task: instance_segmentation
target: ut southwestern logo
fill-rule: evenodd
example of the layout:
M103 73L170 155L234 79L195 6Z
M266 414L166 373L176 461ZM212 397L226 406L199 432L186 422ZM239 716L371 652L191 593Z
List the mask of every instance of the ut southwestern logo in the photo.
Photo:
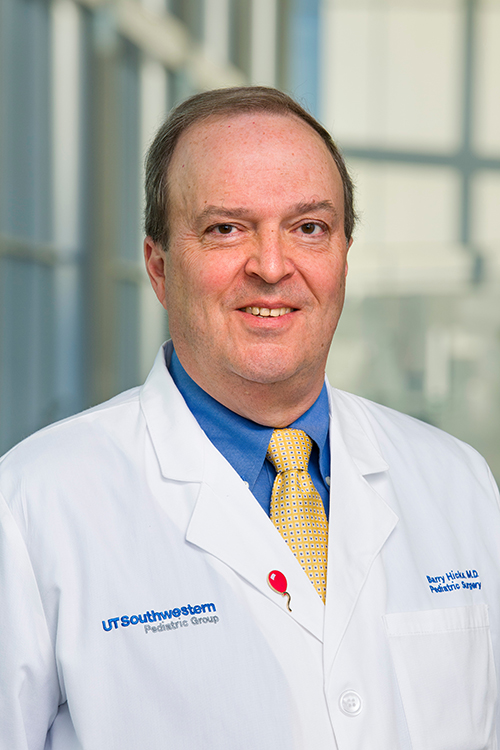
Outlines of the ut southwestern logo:
M106 631L134 626L140 623L144 624L144 629L146 633L151 632L162 632L188 626L188 621L179 619L191 615L190 621L192 625L206 624L208 623L217 624L219 621L219 617L214 615L198 617L195 615L204 615L208 613L216 612L216 607L214 603L207 603L203 604L198 604L193 606L189 604L168 610L160 611L151 610L139 615L135 614L130 616L126 615L119 617L110 618L102 621L102 627ZM152 623L158 623L153 626Z

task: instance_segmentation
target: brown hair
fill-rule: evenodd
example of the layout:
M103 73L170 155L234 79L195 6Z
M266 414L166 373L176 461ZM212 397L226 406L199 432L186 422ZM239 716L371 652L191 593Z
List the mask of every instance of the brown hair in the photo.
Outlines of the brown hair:
M339 171L343 183L344 205L344 230L347 241L351 238L356 218L353 202L353 184L342 156L327 130L309 113L288 95L274 88L254 86L211 90L194 95L177 106L171 113L159 130L147 154L145 184L146 201L145 210L145 231L155 242L159 242L165 250L168 246L169 235L168 220L168 168L180 136L192 125L212 117L236 115L242 113L260 111L285 116L296 116L303 120L319 134L332 156Z

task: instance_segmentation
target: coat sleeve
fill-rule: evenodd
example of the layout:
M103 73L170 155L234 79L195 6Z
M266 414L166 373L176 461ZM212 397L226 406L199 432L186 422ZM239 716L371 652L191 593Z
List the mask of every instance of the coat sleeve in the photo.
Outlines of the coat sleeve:
M23 537L4 498L0 495L0 733L0 747L12 750L41 750L45 747L47 734L57 712L60 694L54 653L37 584Z

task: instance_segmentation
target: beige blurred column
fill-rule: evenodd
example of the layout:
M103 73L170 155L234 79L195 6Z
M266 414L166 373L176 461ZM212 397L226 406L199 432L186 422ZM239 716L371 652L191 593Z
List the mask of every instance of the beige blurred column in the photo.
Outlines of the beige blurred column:
M51 5L52 47L52 115L53 137L52 141L53 239L58 259L55 269L56 351L56 364L54 368L57 415L65 415L81 407L83 374L81 370L82 355L80 290L81 286L81 267L80 263L81 245L80 207L82 198L81 191L81 138L82 122L81 99L81 38L82 28L80 7L71 0L55 0Z
M253 0L251 7L251 19L250 74L251 83L257 85L275 86L277 73L277 0Z
M203 51L208 58L221 65L227 65L229 57L230 14L230 4L229 0L205 0L204 7L204 30Z
M166 117L168 104L168 76L166 70L162 64L144 54L141 66L141 152L143 156L141 173L143 182L144 176L144 157L157 130ZM142 380L146 377L151 367L158 348L166 337L168 328L166 312L158 301L152 289L144 270L144 282L141 287L140 296L140 363L139 372Z
M118 60L120 41L115 24L115 17L111 7L101 7L94 13L92 66L91 83L93 116L92 121L92 151L93 157L91 182L92 186L91 207L93 234L90 240L88 274L88 292L90 299L89 342L90 358L89 395L91 403L99 403L116 393L116 285L113 269L117 256L119 210L118 206L119 146L117 135L119 131L119 101Z

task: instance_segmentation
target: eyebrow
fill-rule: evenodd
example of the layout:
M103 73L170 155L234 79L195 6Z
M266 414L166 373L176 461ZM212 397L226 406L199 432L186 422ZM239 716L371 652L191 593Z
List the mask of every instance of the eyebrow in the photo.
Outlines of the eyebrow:
M216 216L222 218L234 219L247 217L252 215L253 211L244 207L228 208L223 206L209 205L196 217L197 222L202 222L209 218ZM318 211L327 211L336 217L339 213L330 200L301 202L289 208L288 215L298 215Z
M291 213L295 214L299 214L312 212L317 211L327 211L332 214L336 216L338 214L337 210L331 201L327 200L321 201L301 202L294 207Z
M241 218L248 215L251 213L248 209L243 208L238 208L230 209L223 206L209 205L196 217L198 222L201 222L208 218L216 216L223 218Z

